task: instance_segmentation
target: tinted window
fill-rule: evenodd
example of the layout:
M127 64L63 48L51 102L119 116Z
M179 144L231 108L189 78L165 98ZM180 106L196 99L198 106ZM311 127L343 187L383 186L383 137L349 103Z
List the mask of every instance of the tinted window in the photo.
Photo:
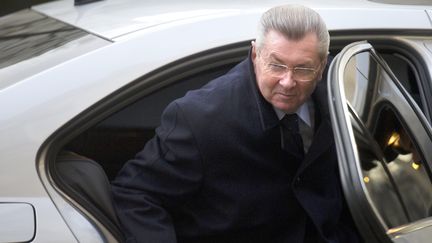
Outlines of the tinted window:
M73 58L111 43L108 41L87 33L74 27L65 24L59 21L55 20L31 10L23 10L0 18L0 90L13 84L60 64Z
M408 59L401 55L397 53L386 53L381 55L389 66L396 77L397 77L399 82L403 85L406 90L416 102L419 107L424 110L419 90L419 86L420 80L419 82L418 74L414 68L414 66Z
M84 36L86 33L80 30L30 10L23 10L0 18L0 68L2 68L42 54L48 51L80 37Z
M235 64L230 64L221 66L195 74L164 87L142 98L136 102L119 111L83 133L70 142L65 148L66 149L94 159L104 167L109 179L113 179L118 171L126 161L133 158L136 153L142 149L147 141L153 137L155 133L154 129L160 124L160 117L165 107L172 101L177 98L184 96L187 91L199 88L216 77L220 76L229 70Z
M425 159L425 153L424 146L415 142L425 140L419 138L426 135L418 129L421 125L413 109L414 101L409 98L401 83L392 79L392 76L386 70L369 52L363 52L351 57L344 73L345 91L349 106L351 121L359 158L360 167L366 192L370 199L372 205L388 228L399 226L430 216L432 205L432 186L429 174L429 169Z

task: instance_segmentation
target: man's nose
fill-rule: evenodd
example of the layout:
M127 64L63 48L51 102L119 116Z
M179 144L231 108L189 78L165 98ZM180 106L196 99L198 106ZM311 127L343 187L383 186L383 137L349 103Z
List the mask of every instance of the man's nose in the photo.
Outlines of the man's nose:
M293 76L293 71L291 70L287 70L281 77L279 81L280 85L287 88L296 86L297 83L296 82Z

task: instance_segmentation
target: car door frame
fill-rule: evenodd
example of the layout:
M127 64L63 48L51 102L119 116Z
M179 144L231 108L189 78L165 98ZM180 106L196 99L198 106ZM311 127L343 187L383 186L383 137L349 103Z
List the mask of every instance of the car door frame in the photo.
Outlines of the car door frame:
M339 162L339 168L343 190L346 200L359 231L367 242L427 242L426 239L432 235L432 219L428 218L410 223L396 228L386 229L385 225L376 209L373 205L366 190L360 168L358 151L355 150L355 142L354 133L350 123L349 107L345 101L344 82L344 70L350 58L358 53L368 51L372 54L377 61L390 75L393 81L398 79L392 73L389 67L369 43L362 41L353 43L345 47L335 58L331 64L329 71L328 78L331 82L328 83L329 97L329 102L331 117L336 143ZM432 149L430 141L432 137L431 128L426 118L415 103L415 102L405 90L401 84L396 81L395 83L407 103L412 107L422 126L425 132L423 136L428 138L427 146ZM431 155L426 158L429 168L431 168ZM423 153L426 148L422 147Z

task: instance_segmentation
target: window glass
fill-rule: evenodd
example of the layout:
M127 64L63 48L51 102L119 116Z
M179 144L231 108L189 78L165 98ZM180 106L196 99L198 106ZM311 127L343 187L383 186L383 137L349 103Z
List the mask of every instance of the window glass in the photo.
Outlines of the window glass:
M395 186L403 205L408 222L410 222L427 217L431 215L432 192L431 182L427 173L425 165L421 156L416 146L407 129L404 128L401 122L397 117L397 113L388 107L383 107L378 114L376 127L374 131L374 138L378 143L379 147L383 152L384 158L381 162L385 162L384 166L389 173L394 182ZM377 194L382 201L386 199L386 192L382 190L382 194ZM390 226L396 226L407 222L393 222ZM389 218L393 215L389 212Z
M85 32L73 27L30 10L24 10L2 17L0 20L0 68L2 68L30 58L36 56L40 55L65 43L83 36L86 34Z
M98 124L87 130L68 143L64 149L69 150L93 159L103 166L110 180L112 180L125 162L134 157L135 154L142 149L145 143L154 136L156 127L160 124L160 118L163 111L168 104L177 98L184 96L187 91L199 88L211 80L227 72L235 63L217 67L191 76L180 80L143 97L136 102L128 106L102 121Z
M388 228L399 226L430 216L432 205L432 186L427 165L423 160L424 156L416 143L415 134L416 130L411 128L410 120L414 117L407 117L403 110L412 109L408 104L400 101L405 99L387 72L374 58L368 51L354 55L350 60L344 73L345 87L345 93L349 106L350 116L357 148L364 187L372 205Z
M34 11L27 9L4 16L0 18L0 90L6 87L73 58L111 43L111 42L85 32L72 26L40 14Z
M421 98L419 90L419 85L418 74L414 68L414 66L408 59L401 55L397 53L386 53L381 55L389 66L394 74L398 79L398 80L415 101L418 106L423 110L424 108L422 104Z

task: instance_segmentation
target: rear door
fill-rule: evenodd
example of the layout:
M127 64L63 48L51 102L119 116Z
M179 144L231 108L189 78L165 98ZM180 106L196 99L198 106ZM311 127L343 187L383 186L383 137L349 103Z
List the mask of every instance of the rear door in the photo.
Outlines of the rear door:
M359 230L366 242L399 242L422 243L430 242L432 237L432 187L430 170L432 162L432 137L431 128L422 112L386 63L368 42L358 42L345 47L335 58L329 70L329 99L338 154L342 185L346 199Z

